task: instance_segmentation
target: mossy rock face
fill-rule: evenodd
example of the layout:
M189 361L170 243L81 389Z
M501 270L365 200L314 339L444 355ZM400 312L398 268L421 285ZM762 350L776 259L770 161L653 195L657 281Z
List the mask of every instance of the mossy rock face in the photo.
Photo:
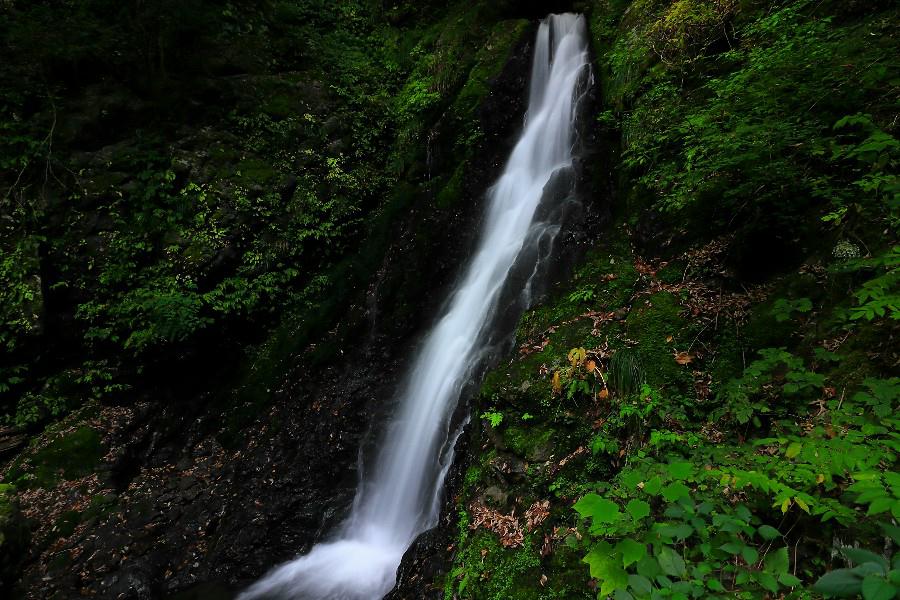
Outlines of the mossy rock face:
M277 177L277 173L269 163L260 159L252 158L248 158L239 162L236 168L236 174L240 182L246 185L259 185L272 182Z
M541 539L533 534L528 535L520 547L504 548L493 534L481 530L469 535L463 544L457 558L457 567L452 571L445 584L445 598L456 598L486 600L574 600L594 597L586 584L586 568L577 553L565 548L544 559L540 555ZM544 577L549 571L550 577Z
M13 485L0 483L0 588L17 574L17 568L25 554L30 538L29 522L22 516L13 500L13 493L17 490Z
M72 480L87 476L94 472L104 453L100 435L96 430L88 426L81 426L75 430L57 439L36 453L31 459L31 470L35 479L28 481L29 487L52 487L59 479Z
M557 432L551 428L536 427L530 428L527 423L522 426L507 426L503 433L504 439L509 449L521 457L533 462L546 461L555 451L554 437Z
M450 207L454 204L461 198L463 191L462 185L465 171L465 166L462 162L453 173L448 181L442 186L440 191L437 196L436 200L439 207L444 208Z
M518 20L502 21L495 24L487 41L477 54L475 58L475 65L470 72L467 80L450 109L455 117L465 121L473 118L476 109L480 106L483 99L490 91L490 81L499 74L506 63L513 48L530 26L528 20Z
M669 386L690 386L692 381L689 371L675 360L675 354L677 350L687 351L694 329L682 316L683 309L673 294L666 292L659 292L648 297L641 303L633 307L627 319L627 336L637 342L635 350L641 364L647 367L645 380L653 387Z

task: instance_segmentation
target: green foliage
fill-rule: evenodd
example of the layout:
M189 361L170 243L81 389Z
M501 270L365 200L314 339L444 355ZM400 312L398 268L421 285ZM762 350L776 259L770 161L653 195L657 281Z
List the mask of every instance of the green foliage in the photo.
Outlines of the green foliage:
M46 446L35 453L26 464L20 464L12 468L10 479L18 485L28 488L50 488L60 479L73 480L91 474L104 453L99 433L94 429L85 425L57 437Z
M832 160L845 165L855 179L851 184L857 188L856 193L845 196L836 196L832 201L833 211L823 217L823 221L840 225L847 222L856 223L863 219L885 219L896 231L900 221L900 181L896 171L900 163L900 143L891 135L880 129L872 120L871 115L858 114L844 117L836 122L833 129L839 133L832 146Z
M894 246L882 254L875 257L849 261L842 266L840 270L846 272L869 272L869 278L853 294L857 304L849 310L849 318L853 320L863 319L869 321L882 318L900 319L900 246Z
M729 417L742 424L753 422L758 428L761 424L760 418L764 415L783 416L792 406L784 402L785 397L797 396L802 397L805 392L820 389L824 384L824 377L805 369L803 360L782 349L768 348L759 351L761 358L748 365L741 378L727 382L722 394L724 405L713 414L714 418Z
M0 286L3 290L2 302L0 310L0 346L7 352L13 352L24 339L35 333L39 326L39 314L42 309L42 293L38 271L38 248L41 238L37 236L28 236L23 238L15 239L11 249L0 257ZM7 228L7 233L16 235Z
M0 366L0 398L4 420L37 425L61 416L82 402L67 389L57 396L46 380L60 374L30 372L37 362L78 369L68 357L35 355L67 345L90 362L107 362L116 380L101 387L104 394L122 390L148 365L189 356L199 345L228 340L230 348L256 343L289 312L295 322L283 326L308 332L334 319L375 268L399 210L420 196L427 146L420 143L446 114L441 152L459 156L433 177L436 184L456 177L449 196L459 196L478 137L478 107L528 25L525 20L501 21L501 10L487 3L401 4L389 7L362 0L334 4L320 0L216 3L200 0L155 6L92 0L52 9L48 3L9 2L0 9L0 43L13 59L0 68L0 234L0 343L11 359ZM57 343L44 336L61 335L52 327L63 327L67 339Z
M591 576L598 580L601 595L643 598L666 596L685 598L696 597L727 597L739 590L743 594L760 595L799 585L801 581L791 574L789 555L777 529L761 521L742 503L734 506L715 496L698 501L689 483L699 476L690 462L676 462L664 466L653 478L642 480L639 472L622 473L614 493L631 497L622 512L618 502L592 494L585 495L573 508L591 521L590 535L605 538L593 540L584 561L589 565ZM651 502L659 508L652 511Z
M22 555L26 552L29 539L29 527L28 520L21 515L15 500L16 486L8 483L0 483L0 581L8 581L13 580L16 574L16 569L20 562Z
M851 26L836 27L831 17L815 13L814 1L798 0L782 3L766 12L749 9L740 20L734 18L736 2L705 3L685 1L674 2L642 2L633 4L628 18L634 29L622 32L607 60L613 82L613 102L630 108L622 114L623 164L654 195L653 206L685 218L707 219L711 224L742 223L775 237L801 226L810 211L833 215L827 219L836 222L850 211L868 217L890 214L887 204L896 204L896 140L874 123L884 123L884 117L845 116L846 106L879 106L898 73L884 60L892 51L890 42L866 44L862 36L876 38L889 29L892 12L875 14ZM662 67L648 67L651 51L662 60ZM835 208L821 211L825 202Z
M644 384L645 376L639 355L626 347L615 352L609 361L608 375L610 388L622 397L639 392Z
M503 413L494 411L487 411L481 414L481 418L489 422L492 428L497 428L503 421L504 417Z
M845 547L840 550L855 566L851 568L836 569L821 577L814 585L814 590L828 597L837 597L850 598L862 595L864 600L889 600L897 596L900 591L900 568L898 568L898 561L864 549L851 547ZM900 529L892 525L882 524L882 527L895 544L900 542Z
M647 32L651 48L664 62L678 64L699 59L710 45L720 40L723 35L728 35L726 30L731 28L729 22L736 12L737 4L734 0L716 0L712 2L699 2L695 0L677 0L669 5L657 20L650 25Z
M900 513L900 473L871 471L852 474L855 482L847 488L848 492L856 493L855 503L869 506L865 515L871 516L889 512L896 519Z
M594 290L589 287L585 287L569 294L568 299L570 302L577 303L584 303L593 301L596 295Z
M812 308L812 303L809 298L800 298L792 300L781 298L775 301L772 312L778 322L783 322L792 318L792 314L796 312L807 314Z

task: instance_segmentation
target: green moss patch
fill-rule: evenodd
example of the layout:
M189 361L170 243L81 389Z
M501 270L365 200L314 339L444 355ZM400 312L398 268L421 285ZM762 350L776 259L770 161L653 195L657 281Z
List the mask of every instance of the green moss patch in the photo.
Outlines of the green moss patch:
M72 480L86 476L94 472L104 453L100 435L96 430L88 426L82 426L74 431L57 439L36 453L31 459L31 471L35 478L28 483L32 487L51 487L58 479Z

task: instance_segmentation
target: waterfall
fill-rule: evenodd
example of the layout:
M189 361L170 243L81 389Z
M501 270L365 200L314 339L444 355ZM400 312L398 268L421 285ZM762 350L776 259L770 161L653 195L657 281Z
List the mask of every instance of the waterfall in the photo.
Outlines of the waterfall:
M240 600L279 598L314 600L379 600L393 588L400 560L418 535L437 524L440 493L459 431L450 432L450 420L464 388L477 374L504 286L513 286L512 272L527 272L516 294L528 294L542 254L541 246L561 228L551 217L561 212L552 208L554 180L572 171L575 111L589 69L586 26L582 15L552 15L541 23L537 35L525 127L500 178L488 193L488 207L477 248L446 304L446 310L422 344L399 392L398 412L389 423L372 471L361 483L350 515L331 541L315 545L310 553L278 567L239 596Z

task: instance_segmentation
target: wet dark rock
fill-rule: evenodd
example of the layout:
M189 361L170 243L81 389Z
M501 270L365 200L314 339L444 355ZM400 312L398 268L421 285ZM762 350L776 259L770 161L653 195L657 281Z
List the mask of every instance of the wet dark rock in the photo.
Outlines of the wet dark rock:
M498 506L502 507L506 505L508 500L509 494L501 489L497 486L490 486L484 490L483 495L484 499L489 501L494 506Z
M26 431L22 428L8 427L2 427L0 430L0 460L8 456L25 446L29 438Z

